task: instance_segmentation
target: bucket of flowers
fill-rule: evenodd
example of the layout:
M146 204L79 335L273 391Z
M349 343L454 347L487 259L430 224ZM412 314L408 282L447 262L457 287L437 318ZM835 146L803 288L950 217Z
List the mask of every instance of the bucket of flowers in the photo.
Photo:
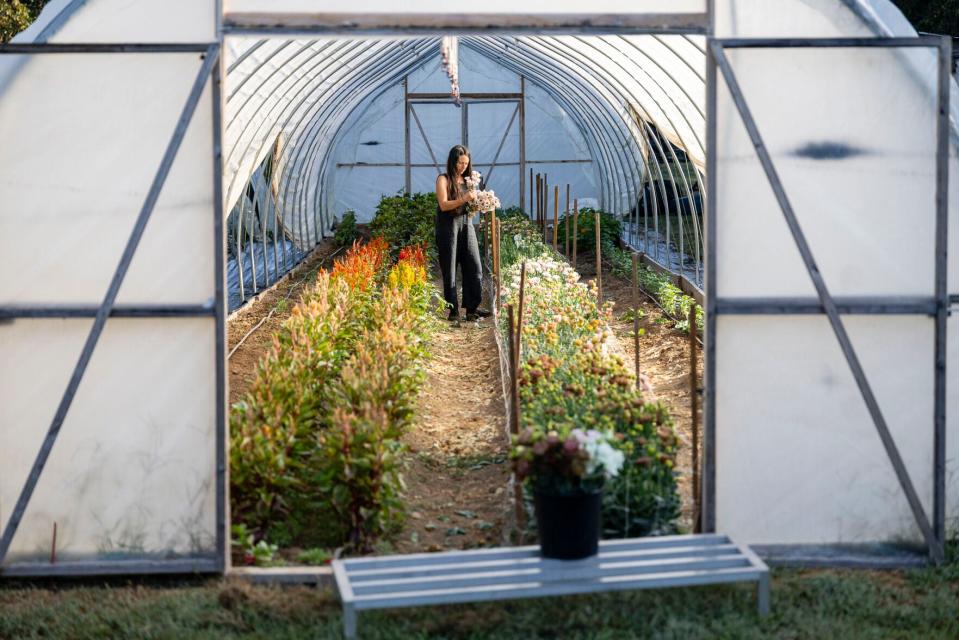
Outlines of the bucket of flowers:
M567 432L537 430L528 428L514 438L510 456L518 481L528 480L533 491L535 511L542 556L547 558L574 559L589 557L597 553L601 527L602 488L607 478L616 477L624 463L624 455L616 446L617 441L612 434L592 430L572 429Z
M464 179L468 189L475 192L477 198L471 202L468 209L470 213L494 211L502 206L494 191L481 189L482 183L482 175L477 171L472 171L470 176Z

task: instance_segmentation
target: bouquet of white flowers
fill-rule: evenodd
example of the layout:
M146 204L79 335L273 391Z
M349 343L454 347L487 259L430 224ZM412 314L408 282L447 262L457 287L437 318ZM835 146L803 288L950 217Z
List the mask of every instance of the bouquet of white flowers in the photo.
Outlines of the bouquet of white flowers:
M492 190L480 190L481 180L481 174L474 170L471 175L465 178L465 182L469 190L476 194L476 199L468 205L468 210L471 213L493 211L501 207L501 203Z

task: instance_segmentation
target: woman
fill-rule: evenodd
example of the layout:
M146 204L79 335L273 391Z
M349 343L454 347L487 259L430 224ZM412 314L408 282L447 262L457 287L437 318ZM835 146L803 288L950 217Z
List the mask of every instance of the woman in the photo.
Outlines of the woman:
M482 296L481 267L477 239L466 207L476 198L475 193L467 188L464 177L472 174L472 168L468 149L461 145L455 145L449 152L445 173L436 179L436 194L438 206L435 222L435 235L443 281L444 296L449 310L449 320L454 322L459 320L459 308L456 284L456 266L461 266L463 285L462 305L466 310L466 320L470 321L489 316L489 312L478 310Z

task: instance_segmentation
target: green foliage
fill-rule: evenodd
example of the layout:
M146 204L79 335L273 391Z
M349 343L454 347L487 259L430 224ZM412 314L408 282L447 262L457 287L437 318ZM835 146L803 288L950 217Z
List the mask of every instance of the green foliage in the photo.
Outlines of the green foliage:
M668 276L659 273L644 265L638 265L639 286L654 297L668 314L673 318L675 328L684 332L689 332L689 310L695 306L697 331L701 333L704 327L704 310L692 297L687 295L674 285ZM632 280L632 259L629 253L611 244L603 248L604 259L611 265L613 274L625 279Z
M393 196L384 196L377 206L370 228L372 235L382 237L395 249L412 244L427 246L431 256L435 256L435 215L438 207L435 194L431 192L411 194L401 192Z
M306 565L317 566L328 565L334 556L328 550L321 548L312 548L303 551L298 554L296 559L298 563Z
M335 231L333 239L336 246L341 247L350 245L355 241L357 236L356 217L355 211L347 210L344 214Z
M434 293L425 275L425 257L417 248L400 252L404 259L390 269L383 259L389 246L376 239L366 246L357 245L335 265L333 275L322 271L273 339L273 346L258 365L257 376L247 395L233 407L231 418L231 477L234 520L275 543L327 547L347 546L366 552L378 537L395 530L402 521L403 510L397 496L402 485L398 463L399 437L410 425L427 349L427 339L434 326L430 306Z
M248 530L244 524L234 524L231 528L232 539L231 544L235 552L241 555L244 564L260 566L271 566L277 564L276 554L278 550L278 545L268 543L264 538L256 542L254 534Z
M627 462L619 475L606 483L603 508L604 535L612 537L674 533L680 505L676 482L675 461L678 443L665 407L645 402L637 388L634 377L620 357L608 355L604 346L609 337L611 306L597 307L595 287L587 287L572 268L541 248L537 254L535 237L524 236L521 231L504 240L503 289L504 302L517 303L521 262L526 260L525 310L520 375L521 429L555 433L563 440L575 427L614 433ZM514 245L509 255L519 257L518 262L506 262L506 243ZM499 330L507 332L505 318Z
M36 13L32 13L28 5L20 0L3 0L0 4L0 43L8 42L11 38L28 27L36 17Z
M959 0L893 0L894 4L898 6L905 16L915 27L918 31L949 35L959 38Z
M570 240L570 246L572 246L574 219L576 220L576 238L578 254L590 253L595 251L595 214L600 214L600 236L602 249L605 255L607 246L615 246L622 234L622 221L612 214L588 208L584 208L579 211L578 219L572 214L560 217L558 225L558 245L565 247L566 239L566 219L569 218Z

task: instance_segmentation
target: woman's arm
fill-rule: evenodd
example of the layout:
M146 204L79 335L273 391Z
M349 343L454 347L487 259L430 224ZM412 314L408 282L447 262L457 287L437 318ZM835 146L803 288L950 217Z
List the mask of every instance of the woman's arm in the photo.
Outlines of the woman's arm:
M436 186L436 195L440 210L444 212L450 212L456 210L465 204L474 200L476 195L468 191L461 197L453 199L448 199L448 190L447 186L448 180L444 174L437 177Z

